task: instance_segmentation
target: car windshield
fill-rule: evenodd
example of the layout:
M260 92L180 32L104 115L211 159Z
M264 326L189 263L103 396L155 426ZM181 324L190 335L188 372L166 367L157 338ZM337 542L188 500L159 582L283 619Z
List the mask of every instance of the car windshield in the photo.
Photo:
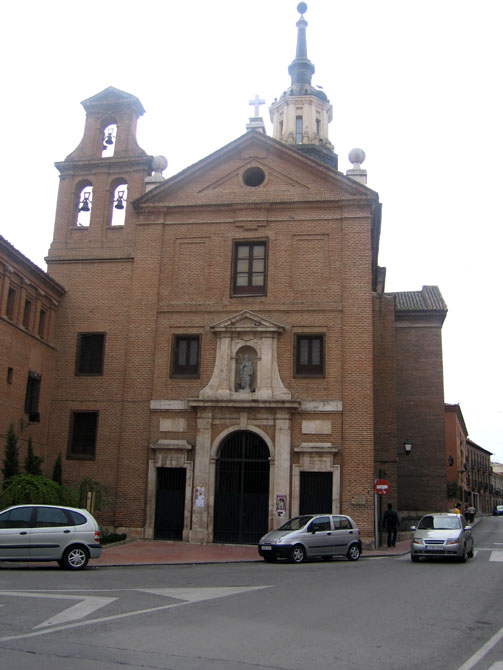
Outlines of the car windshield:
M310 516L305 516L295 517L289 520L277 529L280 530L288 530L292 531L294 530L298 530L305 526L314 516L308 515Z
M461 525L459 517L441 517L425 516L420 520L418 527L419 530L433 529L438 530L452 530L459 529Z

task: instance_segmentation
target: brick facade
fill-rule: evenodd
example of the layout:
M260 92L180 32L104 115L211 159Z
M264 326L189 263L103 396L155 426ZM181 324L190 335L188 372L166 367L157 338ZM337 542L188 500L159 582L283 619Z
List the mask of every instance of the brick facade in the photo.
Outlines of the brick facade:
M435 286L416 293L384 293L384 269L378 267L381 209L377 194L362 182L362 170L354 179L341 173L327 133L333 110L325 94L311 84L305 45L305 20L297 22L302 47L289 69L293 84L271 108L274 138L254 129L166 181L159 173L166 159L148 156L136 143L136 122L144 111L139 99L111 87L82 103L87 117L81 144L59 164L60 184L53 241L47 258L50 280L65 287L54 326L55 382L51 397L47 466L63 453L65 482L76 485L84 476L100 481L111 491L113 504L98 514L101 524L140 537L179 537L191 542L252 541L290 516L310 512L343 512L355 518L366 546L375 542L374 479L384 474L391 484L389 499L401 509L445 509L444 418L440 329L447 309ZM413 440L413 453L404 457L403 440ZM125 208L125 218L117 225L116 210Z

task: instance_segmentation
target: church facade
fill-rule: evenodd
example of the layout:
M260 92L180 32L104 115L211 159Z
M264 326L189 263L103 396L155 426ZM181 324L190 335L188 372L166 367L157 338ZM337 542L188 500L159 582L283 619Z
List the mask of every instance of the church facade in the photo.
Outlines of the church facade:
M57 167L61 175L53 241L47 259L49 276L67 291L60 299L54 332L56 359L47 445L47 468L62 453L64 477L70 483L89 477L103 483L113 494L113 505L99 513L101 524L136 537L181 539L192 542L252 542L290 516L319 511L348 513L358 523L364 544L375 542L375 479L384 477L390 484L389 500L402 511L445 509L446 491L441 331L447 308L436 286L409 293L385 293L385 270L378 265L381 208L377 193L368 188L356 154L354 171L342 174L327 134L333 111L326 94L310 85L314 67L307 57L305 18L300 15L296 56L289 69L292 84L270 108L274 136L267 137L257 113L246 134L167 180L162 177L165 159L147 155L136 142L136 123L144 111L138 98L111 87L82 103L87 117L81 144Z

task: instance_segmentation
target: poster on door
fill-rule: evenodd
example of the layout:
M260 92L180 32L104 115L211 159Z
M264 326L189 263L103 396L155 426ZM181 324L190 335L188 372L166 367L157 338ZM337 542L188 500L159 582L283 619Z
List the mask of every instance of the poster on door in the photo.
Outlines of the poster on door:
M286 514L286 510L287 496L282 494L277 494L276 497L276 515L279 517L284 517Z

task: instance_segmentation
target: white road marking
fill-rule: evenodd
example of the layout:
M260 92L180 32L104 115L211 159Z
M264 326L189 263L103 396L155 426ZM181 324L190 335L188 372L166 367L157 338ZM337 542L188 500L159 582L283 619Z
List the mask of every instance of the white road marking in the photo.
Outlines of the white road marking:
M59 624L84 618L98 609L116 600L116 597L92 597L94 596L65 595L54 593L22 592L0 592L0 595L8 596L38 598L79 600L82 601L64 610L55 616L34 627L37 628Z
M192 599L180 602L118 614L94 619L90 619L69 624L55 626L39 631L16 635L7 636L0 639L0 643L12 640L30 638L64 630L121 619L143 614L147 614L206 600L229 596L240 593L268 588L271 586L267 586L247 587L223 587L192 589L177 588L169 589L135 589L133 590L144 591L161 595L165 595L172 598L182 598L181 593L183 592ZM11 595L16 592L3 592L7 595ZM176 591L179 595L173 595ZM205 597L204 591L208 592ZM166 594L161 592L166 590ZM63 596L66 598L70 596Z
M503 670L503 662L501 661L499 661L495 663L488 669L491 670Z
M479 661L483 659L486 654L503 638L503 627L489 640L469 659L461 666L457 670L469 670L475 666Z
M489 561L494 562L502 562L503 560L503 551L492 551L490 556Z

